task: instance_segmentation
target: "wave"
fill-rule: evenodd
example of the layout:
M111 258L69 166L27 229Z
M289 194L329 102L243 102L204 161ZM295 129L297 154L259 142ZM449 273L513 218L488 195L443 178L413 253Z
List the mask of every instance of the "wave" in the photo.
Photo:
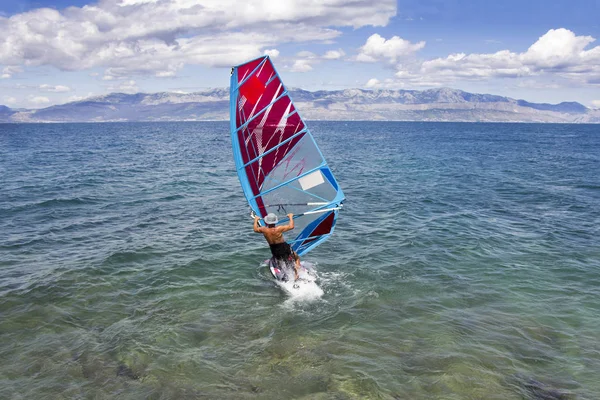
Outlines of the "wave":
M29 211L38 208L42 209L59 208L63 208L75 206L84 206L92 204L97 204L101 202L99 199L90 197L76 197L74 198L56 198L23 204L6 208L0 208L0 212L14 212Z

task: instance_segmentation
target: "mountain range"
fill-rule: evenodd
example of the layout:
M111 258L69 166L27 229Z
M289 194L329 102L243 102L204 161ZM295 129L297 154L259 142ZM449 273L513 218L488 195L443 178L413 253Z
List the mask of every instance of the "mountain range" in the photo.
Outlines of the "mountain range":
M578 102L563 102L559 104L533 103L501 96L485 94L475 94L448 88L421 90L375 90L353 89L329 91L308 91L300 89L290 89L290 95L302 116L308 120L345 120L495 122L585 123L600 123L600 110L588 108ZM170 92L125 94L115 93L40 109L13 109L0 105L0 122L32 123L37 122L89 122L142 121L186 121L229 120L229 89L213 89L208 91L189 93L174 93Z

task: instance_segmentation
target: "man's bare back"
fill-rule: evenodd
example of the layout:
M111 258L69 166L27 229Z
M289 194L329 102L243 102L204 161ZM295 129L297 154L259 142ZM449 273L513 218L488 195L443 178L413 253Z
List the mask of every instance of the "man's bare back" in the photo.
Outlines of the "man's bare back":
M288 216L290 222L286 225L275 226L274 224L268 224L264 227L259 226L257 222L261 219L257 216L254 217L254 231L258 233L262 233L269 244L276 244L285 242L283 235L284 232L294 229L293 214L289 213Z
M287 215L289 219L289 223L285 225L276 226L277 218L274 214L270 214L264 219L267 226L261 227L257 222L261 219L257 216L254 217L254 224L253 228L255 232L262 233L271 248L274 257L278 257L275 251L276 245L287 246L290 256L294 259L295 263L294 270L296 279L298 279L298 270L300 266L300 260L298 256L287 244L284 238L283 233L294 229L294 224L293 215L291 213ZM269 217L274 218L272 221L267 220Z

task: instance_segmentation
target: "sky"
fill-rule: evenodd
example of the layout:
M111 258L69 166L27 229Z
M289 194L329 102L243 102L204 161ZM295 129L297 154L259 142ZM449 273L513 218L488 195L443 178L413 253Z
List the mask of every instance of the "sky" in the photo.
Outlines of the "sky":
M496 94L539 103L579 102L590 108L600 108L600 0L247 0L243 1L221 0L42 0L30 1L0 0L0 104L13 108L40 108L113 92L148 93L167 91L186 93L228 87L231 67L265 54L269 54L287 86L308 90L367 89L400 89L419 90L446 87L477 93Z

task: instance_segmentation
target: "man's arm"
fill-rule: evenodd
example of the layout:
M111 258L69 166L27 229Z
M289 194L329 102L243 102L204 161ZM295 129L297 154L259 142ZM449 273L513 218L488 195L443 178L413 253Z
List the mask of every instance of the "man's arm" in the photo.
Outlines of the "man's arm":
M258 220L259 222L260 217L256 216L254 216L254 221L253 228L254 232L261 233L262 233L262 226L261 228L258 224Z
M287 225L283 225L278 228L282 231L280 232L285 232L294 229L294 226L293 213L292 213L287 214L287 215L289 219L289 223Z

